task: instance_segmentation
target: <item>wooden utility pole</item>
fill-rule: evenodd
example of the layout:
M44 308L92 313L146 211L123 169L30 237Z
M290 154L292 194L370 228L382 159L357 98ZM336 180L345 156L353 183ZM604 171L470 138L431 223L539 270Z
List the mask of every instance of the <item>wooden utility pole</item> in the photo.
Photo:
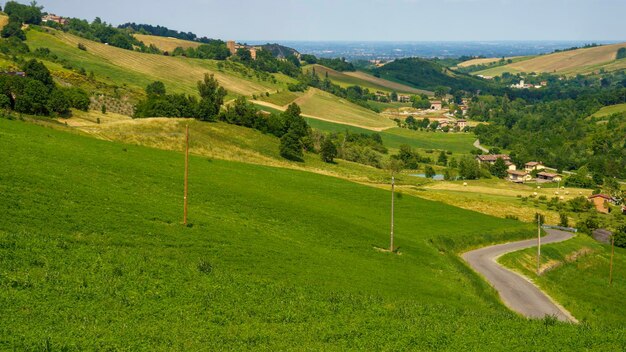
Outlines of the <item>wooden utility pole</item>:
M613 267L614 249L614 239L615 235L612 235L611 238L611 246L612 246L610 262L610 269L609 282L609 286L612 286L612 279Z
M188 184L189 162L189 127L187 124L186 129L186 137L185 158L185 162L184 185L184 214L183 225L187 225L188 202Z
M391 188L392 192L391 193L391 222L390 243L390 252L392 252L393 254L394 248L394 193L395 179L392 173Z
M538 247L537 256L537 275L540 275L540 266L541 246L541 229L540 225L541 221L541 217L537 212L537 220L538 232L537 243Z

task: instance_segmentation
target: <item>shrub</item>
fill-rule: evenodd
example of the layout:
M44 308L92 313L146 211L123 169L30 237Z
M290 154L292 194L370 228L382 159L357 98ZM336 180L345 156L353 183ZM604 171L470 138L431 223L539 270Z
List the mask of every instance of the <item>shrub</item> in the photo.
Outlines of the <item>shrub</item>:
M78 43L77 48L78 46L78 49L85 51L87 51L87 49L85 45L81 43Z

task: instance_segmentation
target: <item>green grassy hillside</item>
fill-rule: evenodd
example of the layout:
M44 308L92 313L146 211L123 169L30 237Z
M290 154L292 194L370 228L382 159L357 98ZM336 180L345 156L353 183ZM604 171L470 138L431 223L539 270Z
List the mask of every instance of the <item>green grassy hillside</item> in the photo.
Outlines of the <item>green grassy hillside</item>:
M623 326L626 307L621 303L626 293L626 249L616 248L614 267L614 279L612 287L608 287L609 271L610 246L600 244L584 234L580 234L576 238L563 243L547 245L542 247L542 270L546 271L538 278L536 274L536 249L530 249L506 255L499 260L503 263L530 277L555 298L576 317L580 320L591 323Z
M476 138L473 134L465 133L437 133L411 130L402 128L394 127L380 132L384 145L393 149L398 149L401 145L405 144L421 150L431 149L436 150L448 150L456 153L467 154L474 149L473 144ZM332 132L341 132L347 130L354 133L372 133L371 130L313 119L308 118L307 121L312 127L323 131Z
M333 178L290 170L191 157L190 164L190 226L181 226L183 156L179 153L97 140L22 122L0 119L0 244L0 348L28 350L184 350L306 349L483 350L573 349L622 350L626 345L623 338L612 330L593 325L580 327L548 321L526 321L499 305L492 290L462 264L454 252L464 246L516 237L531 231L516 221L502 220L407 196L398 198L396 232L401 255L378 252L374 247L387 245L389 193Z
M332 82L345 88L345 87L357 85L374 92L379 91L390 93L395 90L400 93L416 94L425 93L431 93L426 91L418 89L408 86L378 78L363 72L340 72L318 64L304 66L302 69L305 72L309 72L314 69L319 76L323 78L327 73L329 78Z
M407 84L419 88L433 91L439 86L444 86L449 88L471 90L479 89L485 91L492 87L490 83L468 75L457 73L434 62L419 58L407 58L393 61L375 69L374 72L383 78Z
M273 91L280 89L286 89L286 84L294 80L281 74L274 74L278 81L274 83L245 75L246 69L240 65L238 71L226 68L218 69L218 61L193 59L141 53L122 49L88 40L59 31L52 30L48 33L31 29L27 34L27 43L32 50L42 47L48 48L55 54L77 67L82 67L88 72L94 72L97 78L109 84L124 86L143 91L146 85L156 80L164 82L170 92L175 93L197 94L196 84L206 72L214 74L222 86L233 94L250 95ZM86 47L85 51L78 49L79 42Z

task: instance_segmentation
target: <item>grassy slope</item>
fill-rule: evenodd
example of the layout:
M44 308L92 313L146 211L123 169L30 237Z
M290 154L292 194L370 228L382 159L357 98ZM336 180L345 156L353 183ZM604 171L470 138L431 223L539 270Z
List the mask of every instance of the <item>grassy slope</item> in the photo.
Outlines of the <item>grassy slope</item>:
M181 47L185 49L190 47L194 48L198 47L201 43L174 38L150 35L137 34L133 35L140 41L141 41L148 46L152 44L161 50L171 52L178 47Z
M591 116L594 117L600 118L609 116L617 113L621 113L626 112L626 104L617 104L615 105L607 106L603 107Z
M279 156L279 138L251 129L224 123L204 123L189 119L158 118L142 119L131 119L127 117L110 113L104 115L93 110L87 113L75 111L72 118L64 121L69 125L98 138L170 150L182 151L183 145L182 140L185 126L190 125L191 142L190 151L194 154L226 160L302 170L348 179L359 182L376 183L388 183L389 172L356 163L339 160L332 164L322 162L318 154L306 153L304 163L291 162ZM399 182L415 185L426 182L404 175L399 175ZM101 123L96 124L98 118Z
M140 53L121 49L91 41L58 31L51 31L52 34L32 30L27 33L28 43L32 50L39 47L47 47L54 53L75 65L94 72L98 78L106 77L107 83L130 86L142 90L148 84L156 80L162 80L170 92L177 93L197 94L196 84L203 76L205 72L214 74L222 86L232 93L246 95L286 88L285 82L291 82L291 79L282 75L276 75L279 81L277 85L247 77L239 73L227 70L219 71L217 67L217 61L182 58ZM77 49L77 43L83 43L87 48L87 52Z
M2 13L0 13L0 30L9 22L9 18L6 14Z
M626 278L624 274L626 266L626 250L616 247L614 279L612 288L608 286L610 246L599 244L585 234L580 234L575 239L562 243L542 246L542 269L548 269L540 278L535 274L536 266L536 248L508 254L500 259L502 263L530 277L541 287L547 291L575 316L580 320L592 323L619 326L623 326L626 313L626 307L622 304L623 298L626 294Z
M332 122L343 123L349 123L366 128L387 128L395 126L395 122L380 115L370 110L347 101L329 93L314 88L310 88L305 94L294 101L301 107L303 113L312 116L321 117Z
M502 74L504 72L516 73L517 72L540 72L559 73L569 75L592 73L604 67L608 71L613 71L626 68L626 60L615 60L617 50L622 47L626 47L626 43L620 43L618 44L606 45L597 47L580 49L544 55L502 66L472 73L493 76Z
M457 65L459 67L468 67L477 65L481 65L494 63L498 62L503 58L500 57L496 58L480 58L469 60L462 62ZM516 56L512 57L505 57L505 60L511 59L511 60L519 58L522 58L519 56Z
M502 238L485 234L525 229L512 221L501 220L410 197L398 198L396 232L403 255L393 256L373 250L372 245L386 245L388 192L309 173L192 157L190 183L190 227L180 226L182 154L95 140L21 122L0 120L0 150L6 163L0 171L0 274L0 303L4 318L0 322L0 347L26 349L48 345L55 349L233 349L261 348L326 349L498 349L505 345L572 348L579 346L620 349L625 344L617 338L596 338L607 331L591 327L579 328L562 324L549 325L518 318L495 302L492 291L468 272L455 256L439 250Z
M379 78L373 76L363 72L340 72L315 63L315 65L308 65L301 68L305 72L309 72L314 68L317 74L323 78L327 72L329 78L335 83L345 88L346 87L356 85L367 88L371 91L380 91L390 93L395 90L400 93L420 94L421 93L431 93L405 85Z
M468 153L474 148L472 145L475 139L474 135L461 133L435 133L409 130L395 127L379 132L383 140L385 146L394 149L398 149L402 144L406 144L418 149L448 150L458 154L464 154ZM372 133L373 131L361 128L312 119L307 119L308 123L314 128L324 131L331 132L341 132L347 130L354 133Z

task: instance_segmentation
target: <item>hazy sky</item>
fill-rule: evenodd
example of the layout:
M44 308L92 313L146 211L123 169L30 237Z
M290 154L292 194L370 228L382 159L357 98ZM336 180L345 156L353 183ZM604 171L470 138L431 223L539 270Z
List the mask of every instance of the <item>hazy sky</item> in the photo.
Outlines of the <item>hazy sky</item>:
M46 11L64 16L84 18L90 20L97 16L115 25L127 22L158 24L174 29L193 32L201 36L223 39L250 40L359 40L384 41L547 40L626 40L626 0L262 0L177 0L173 1L147 0L38 0Z

